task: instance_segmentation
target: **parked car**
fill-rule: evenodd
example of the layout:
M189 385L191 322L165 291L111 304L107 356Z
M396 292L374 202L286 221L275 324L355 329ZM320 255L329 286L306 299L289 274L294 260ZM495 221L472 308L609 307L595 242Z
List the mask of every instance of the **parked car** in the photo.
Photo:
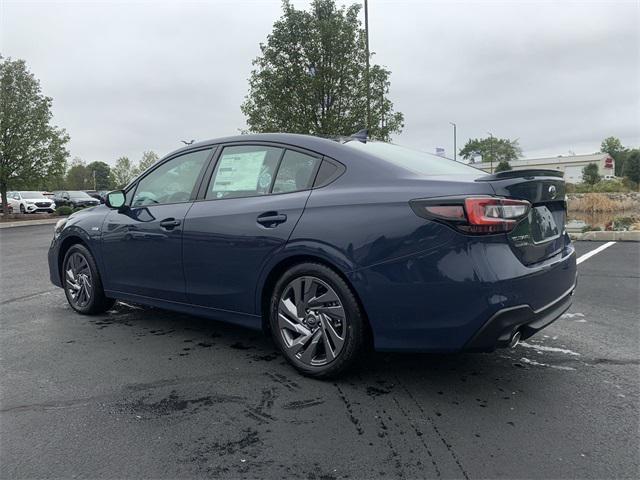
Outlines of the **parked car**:
M90 196L84 191L70 191L57 191L53 192L55 201L58 206L70 206L74 208L81 208L99 205L100 201Z
M38 191L14 191L7 194L8 200L10 202L14 212L27 213L35 213L39 212L52 213L55 211L56 205L52 199L48 198Z
M487 351L514 345L550 324L569 308L576 283L576 254L565 228L565 185L560 172L549 170L506 171L492 175L455 161L386 143L371 141L361 134L341 142L293 134L263 134L238 136L202 142L171 153L120 191L110 192L104 205L77 213L58 222L48 256L51 281L64 289L70 307L83 314L97 314L111 308L116 299L214 318L269 332L286 359L302 373L317 377L333 376L350 366L370 342L377 350L442 352Z
M109 191L104 191L88 190L84 192L86 193L93 198L99 200L100 203L104 203L104 201L105 197L108 192Z

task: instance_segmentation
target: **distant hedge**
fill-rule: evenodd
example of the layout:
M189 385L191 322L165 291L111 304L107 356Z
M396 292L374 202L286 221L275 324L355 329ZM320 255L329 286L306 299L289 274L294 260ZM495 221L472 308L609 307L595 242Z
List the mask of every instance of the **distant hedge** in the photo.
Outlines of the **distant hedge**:
M69 215L73 212L73 208L70 206L65 206L67 205L63 206L57 207L55 211L57 215L62 216Z

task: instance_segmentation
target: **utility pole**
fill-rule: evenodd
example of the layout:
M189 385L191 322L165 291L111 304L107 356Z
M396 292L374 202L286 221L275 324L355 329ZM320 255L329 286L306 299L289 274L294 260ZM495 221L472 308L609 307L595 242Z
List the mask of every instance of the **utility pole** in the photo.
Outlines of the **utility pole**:
M368 16L368 0L364 0L365 20L366 53L366 84L367 106L367 129L371 129L371 103L370 80L370 60L369 39Z
M451 122L449 122L453 127L453 141L454 149L453 147L454 153L454 161L457 161L457 147L456 143L457 139L457 134L456 129L457 131L457 126L455 123Z

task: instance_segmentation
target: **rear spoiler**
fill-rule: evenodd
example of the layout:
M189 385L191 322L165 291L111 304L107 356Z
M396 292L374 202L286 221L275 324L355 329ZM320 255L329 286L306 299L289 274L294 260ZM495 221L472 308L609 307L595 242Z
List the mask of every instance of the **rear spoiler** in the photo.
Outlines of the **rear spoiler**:
M535 177L554 177L563 178L564 172L556 170L546 169L527 169L525 170L510 170L492 174L488 174L475 180L476 181L487 181L500 180L512 178L519 178L532 179Z

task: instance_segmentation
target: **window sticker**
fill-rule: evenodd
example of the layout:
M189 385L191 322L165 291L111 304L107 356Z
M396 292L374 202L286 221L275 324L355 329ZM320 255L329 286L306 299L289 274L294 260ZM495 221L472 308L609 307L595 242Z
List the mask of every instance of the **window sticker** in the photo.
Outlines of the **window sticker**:
M255 191L259 180L261 184L263 180L261 173L264 161L267 151L250 152L231 154L224 154L221 159L215 177L214 184L212 190L217 192L234 191Z

